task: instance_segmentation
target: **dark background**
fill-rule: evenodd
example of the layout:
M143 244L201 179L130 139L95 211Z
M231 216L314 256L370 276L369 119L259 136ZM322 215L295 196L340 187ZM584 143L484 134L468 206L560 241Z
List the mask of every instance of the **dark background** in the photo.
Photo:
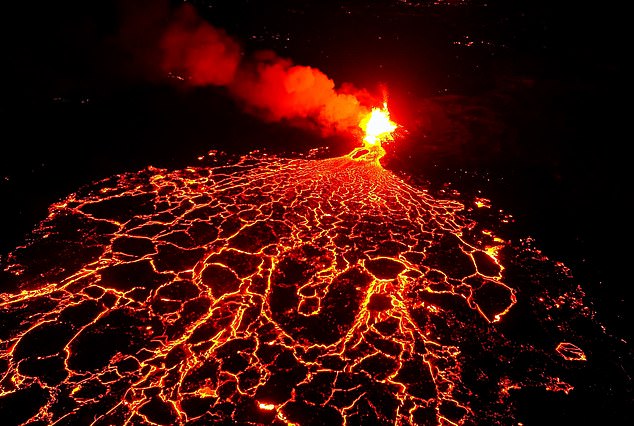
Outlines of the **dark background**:
M392 116L404 129L389 150L387 166L438 186L445 184L466 193L490 198L494 207L514 215L516 236L533 236L544 254L569 266L611 333L631 339L629 246L629 122L624 63L630 52L626 30L629 24L625 11L610 3L531 1L342 1L284 1L212 0L192 2L207 19L240 41L246 51L269 48L299 64L317 67L338 83L348 82L378 93L382 85L388 88ZM282 123L266 123L242 112L221 88L186 88L164 77L157 68L156 41L167 11L149 0L103 1L18 2L2 14L2 57L0 109L0 196L3 218L0 228L0 255L24 242L28 233L47 213L47 207L84 184L122 172L139 170L148 166L175 168L199 164L197 157L212 149L241 154L258 148L288 154L326 145L333 154L344 154L359 143L347 135L326 137Z

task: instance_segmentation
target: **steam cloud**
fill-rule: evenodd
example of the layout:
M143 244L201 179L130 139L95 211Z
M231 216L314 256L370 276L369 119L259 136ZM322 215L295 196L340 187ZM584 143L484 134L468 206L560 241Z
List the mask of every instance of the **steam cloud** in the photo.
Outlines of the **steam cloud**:
M324 133L353 130L357 128L362 116L368 113L372 100L367 91L356 89L349 84L336 89L333 80L319 70L308 66L296 65L270 51L262 51L246 56L238 43L222 30L215 28L197 15L193 7L186 3L177 13L161 39L163 55L162 66L164 71L186 76L191 85L211 85L224 87L249 111L272 121L284 120L307 119L317 124Z

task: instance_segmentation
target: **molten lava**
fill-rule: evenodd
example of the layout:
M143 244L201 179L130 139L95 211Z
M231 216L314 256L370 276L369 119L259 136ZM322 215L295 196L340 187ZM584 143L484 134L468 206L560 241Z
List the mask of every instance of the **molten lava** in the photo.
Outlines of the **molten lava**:
M366 146L369 147L375 146L386 140L392 140L393 138L392 134L397 127L397 125L390 118L390 114L385 101L382 108L375 108L362 119L359 126L365 133L363 140Z
M172 171L151 168L110 178L84 188L51 206L49 216L35 231L28 244L15 250L3 266L3 287L0 296L0 405L10 407L8 424L124 424L147 425L184 424L368 424L443 425L512 423L514 390L532 386L565 394L573 388L551 366L585 358L581 349L571 343L540 345L511 336L503 328L520 295L526 297L548 279L529 280L515 258L547 264L527 249L514 256L508 244L492 234L491 228L464 216L467 206L457 201L437 199L382 167L371 154L373 149L359 149L355 155L319 160L247 156L234 163ZM379 143L394 129L384 106L366 120L367 144ZM556 300L545 292L538 308L577 306L560 283ZM519 294L513 284L530 282ZM557 339L578 342L571 334ZM507 268L521 277L515 283ZM567 330L560 321L552 329Z

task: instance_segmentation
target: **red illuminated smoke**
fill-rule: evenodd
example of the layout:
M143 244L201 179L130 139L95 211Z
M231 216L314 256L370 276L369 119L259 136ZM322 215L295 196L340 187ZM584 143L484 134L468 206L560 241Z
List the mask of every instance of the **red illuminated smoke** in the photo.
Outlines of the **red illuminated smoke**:
M290 60L281 58L271 51L260 51L250 55L245 55L239 44L222 30L215 28L196 14L193 7L185 5L176 15L162 39L163 60L162 64L165 71L184 76L190 84L224 86L249 111L262 115L267 119L275 121L286 119L308 119L314 122L326 133L356 129L362 117L369 112L369 96L367 92L355 89L348 85L336 89L334 81L321 71L315 68L293 64Z

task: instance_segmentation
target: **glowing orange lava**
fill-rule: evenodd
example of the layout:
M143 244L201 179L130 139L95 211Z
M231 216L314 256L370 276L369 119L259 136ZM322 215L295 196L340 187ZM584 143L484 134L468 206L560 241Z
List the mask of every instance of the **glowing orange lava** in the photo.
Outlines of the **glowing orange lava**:
M582 349L571 343L567 342L562 342L557 345L556 351L565 359L571 361L586 361L587 359L585 354Z
M173 171L150 169L113 177L86 187L50 207L49 217L36 229L29 243L11 253L2 269L5 282L0 298L0 399L8 407L15 401L27 401L15 416L17 424L301 424L366 424L447 425L492 424L486 417L512 417L507 400L514 390L536 385L554 392L569 392L572 386L548 374L541 364L530 365L530 371L500 371L517 359L549 359L546 350L513 342L500 327L517 304L517 291L506 281L506 243L487 228L461 215L466 206L457 201L437 199L402 180L376 162L376 149L360 148L348 156L319 160L247 156L234 163ZM383 141L394 128L385 107L366 120L369 141ZM556 350L567 359L583 359L581 348L563 343ZM499 363L479 362L504 356ZM473 386L488 392L473 392Z
M396 123L391 121L389 111L387 107L387 102L384 101L383 108L375 108L362 119L359 126L365 133L365 135L363 139L366 146L370 147L379 144L384 141L393 139L392 134L397 127Z

